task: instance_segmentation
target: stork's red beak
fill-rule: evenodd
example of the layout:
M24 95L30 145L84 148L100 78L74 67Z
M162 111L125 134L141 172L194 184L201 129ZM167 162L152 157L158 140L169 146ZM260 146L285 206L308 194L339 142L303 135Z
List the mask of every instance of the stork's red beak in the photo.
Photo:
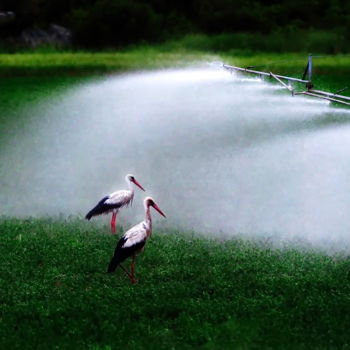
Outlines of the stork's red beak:
M131 181L135 182L133 183L136 185L142 190L145 191L145 190L141 185L141 184L136 181L136 179L135 179Z
M157 204L154 203L152 206L153 206L155 210L157 210L160 214L161 215L166 218L166 216L162 211L157 205Z

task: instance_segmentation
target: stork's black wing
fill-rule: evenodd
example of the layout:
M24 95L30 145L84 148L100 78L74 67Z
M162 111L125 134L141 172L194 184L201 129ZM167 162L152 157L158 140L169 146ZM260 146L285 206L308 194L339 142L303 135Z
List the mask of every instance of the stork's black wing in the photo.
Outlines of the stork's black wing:
M110 212L111 211L114 209L116 209L121 206L116 206L115 204L105 203L109 198L109 196L106 196L100 200L97 205L88 212L85 217L88 221L89 220L94 216L99 215Z
M118 242L117 246L115 249L114 255L111 260L109 264L107 272L114 272L118 265L129 257L134 255L135 254L144 247L146 241L145 239L141 241L137 242L130 246L125 247L125 242L126 244L127 239L124 235Z

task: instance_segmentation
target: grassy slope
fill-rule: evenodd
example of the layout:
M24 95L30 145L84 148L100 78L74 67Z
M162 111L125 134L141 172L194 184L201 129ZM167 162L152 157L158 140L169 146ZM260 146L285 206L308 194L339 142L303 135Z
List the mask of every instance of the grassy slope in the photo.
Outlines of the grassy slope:
M168 67L176 65L182 66L187 65L191 62L206 61L212 61L217 56L210 54L205 55L203 52L164 52L160 50L149 48L140 48L124 52L99 52L95 53L83 52L51 52L43 53L39 52L10 54L0 54L0 75L6 76L22 75L20 76L36 75L59 74L66 73L73 74L100 73L144 69Z
M77 348L181 349L192 348L215 349L347 349L350 339L348 328L350 321L350 260L346 258L335 259L317 253L275 249L237 240L221 242L173 232L155 232L142 255L138 257L137 272L139 283L133 287L119 269L114 275L104 273L117 240L108 233L108 227L100 228L77 219L67 221L2 219L0 223L1 241L0 251L1 301L0 348Z
M26 118L30 117L30 112L27 116L23 109L36 103L43 99L51 96L55 96L66 89L71 87L85 79L90 79L86 77L64 76L44 76L40 77L34 76L30 76L4 77L0 78L0 152L3 145L7 143L13 136L13 128L20 129L26 127Z
M28 77L19 76L17 77L2 77L0 80L0 113L1 111L0 117L6 117L5 112L14 111L22 104L37 102L46 97L57 94L60 89L64 89L80 81L85 78L80 77L64 76L46 76L38 77L34 76Z
M197 62L210 62L219 60L227 63L245 67L254 66L258 69L267 71L271 70L277 73L300 77L303 73L307 60L307 55L300 53L293 54L289 53L280 54L272 53L257 53L253 54L241 52L210 52L205 54L201 51L168 49L166 46L152 47L142 47L123 52L99 52L95 53L83 52L33 52L13 54L0 54L0 76L4 77L45 76L50 76L99 74L132 70L163 68L177 66L185 66ZM323 56L314 59L314 80L318 88L335 91L343 88L348 85L348 78L350 71L350 56L340 55L338 56ZM350 94L349 90L343 94Z

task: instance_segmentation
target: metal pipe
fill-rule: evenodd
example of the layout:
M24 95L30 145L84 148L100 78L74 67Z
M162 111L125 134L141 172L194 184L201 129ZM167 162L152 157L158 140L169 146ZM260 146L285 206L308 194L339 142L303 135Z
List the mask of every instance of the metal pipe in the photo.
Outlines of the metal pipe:
M327 96L339 98L343 99L348 100L350 101L350 97L345 96L332 93L328 92L321 91L317 90L310 90L308 91L312 93L321 94Z
M312 78L312 55L309 55L308 64L304 74L303 79L294 78L286 76L278 75L271 72L264 72L223 64L223 68L230 70L235 70L243 72L248 73L254 74L262 76L268 76L273 78L290 91L291 91L293 95L302 95L300 94L316 97L338 103L345 105L350 106L350 103L345 101L350 101L350 97L345 96L327 92L316 90L312 90L313 85L311 80ZM294 90L284 83L281 79L302 83L306 84L307 91L301 92L294 92ZM309 80L303 80L307 72Z
M271 76L277 80L280 84L290 91L293 92L293 89L286 84L274 74L275 73L270 72Z
M350 103L340 100L329 97L324 96L309 92L310 91L307 91L303 92L295 93L295 95L306 95L314 97L316 97L327 100L338 103L345 105L350 106Z
M235 70L254 74L267 76L272 77L271 73L264 72L252 70L244 68L233 66L228 65L224 64L223 67L227 69ZM308 80L299 79L286 76L279 75L275 75L275 77L277 77L281 79L303 83L305 83L305 84L309 82Z

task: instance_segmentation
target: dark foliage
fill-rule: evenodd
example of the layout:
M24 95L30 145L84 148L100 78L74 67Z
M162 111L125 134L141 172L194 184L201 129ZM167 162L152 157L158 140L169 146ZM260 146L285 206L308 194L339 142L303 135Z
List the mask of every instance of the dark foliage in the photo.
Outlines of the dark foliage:
M334 33L346 43L350 42L350 2L343 2L339 0L313 0L309 1L299 0L292 1L286 0L266 0L262 1L246 0L179 0L174 2L162 0L9 0L1 0L0 5L0 11L15 11L17 20L1 28L0 38L17 35L24 29L30 27L47 28L51 22L67 26L73 30L75 45L79 47L99 48L104 47L118 47L139 42L156 42L182 35L186 33L195 33L214 34L243 32L270 35L276 31L289 32L301 30L328 32Z

